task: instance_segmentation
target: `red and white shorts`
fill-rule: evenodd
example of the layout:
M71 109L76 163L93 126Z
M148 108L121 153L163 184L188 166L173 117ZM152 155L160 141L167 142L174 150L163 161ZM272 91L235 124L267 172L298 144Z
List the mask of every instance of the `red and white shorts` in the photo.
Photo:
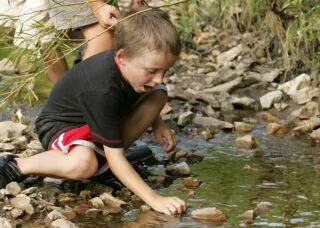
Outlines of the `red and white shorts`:
M91 149L95 152L98 162L98 169L95 175L98 175L106 171L109 167L106 160L104 151L102 146L100 146L94 143L91 132L88 125L86 124L80 127L74 128L63 133L49 146L49 150L59 150L67 154L70 153L75 146L85 146Z

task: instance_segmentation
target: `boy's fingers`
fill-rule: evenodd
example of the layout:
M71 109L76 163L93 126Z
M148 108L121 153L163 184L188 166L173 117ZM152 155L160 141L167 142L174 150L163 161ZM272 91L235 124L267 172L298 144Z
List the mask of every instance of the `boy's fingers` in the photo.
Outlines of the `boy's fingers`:
M112 6L110 6L110 14L112 14L115 18L119 18L120 17L120 13L118 9L116 7Z
M182 200L179 198L175 197L175 200L178 205L179 208L181 208L181 212L180 213L184 212L185 210L186 212L186 203Z

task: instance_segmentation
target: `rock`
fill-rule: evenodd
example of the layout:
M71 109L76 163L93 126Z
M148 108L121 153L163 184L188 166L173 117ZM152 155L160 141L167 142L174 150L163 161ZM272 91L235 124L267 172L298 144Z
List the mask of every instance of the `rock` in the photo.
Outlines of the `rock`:
M189 176L191 173L190 169L187 163L186 162L182 162L180 163L171 165L167 167L166 168L165 172L169 175L178 176Z
M311 116L318 116L320 114L319 107L319 102L311 101L306 104L307 113Z
M252 109L254 107L255 101L255 100L249 97L233 97L230 99L230 103L236 108L247 108Z
M78 228L78 226L77 226L73 223L64 219L58 219L54 221L50 224L50 227L55 228Z
M241 148L251 149L257 147L257 143L255 139L250 135L246 135L242 137L238 137L235 142L236 146L240 147Z
M44 221L47 225L58 219L66 219L66 217L58 210L53 210L53 211L49 213L46 217Z
M267 130L268 134L284 134L290 131L289 130L287 127L286 127L277 123L270 123L268 124L268 128Z
M10 213L13 218L16 219L22 216L23 216L24 212L22 209L13 208Z
M14 146L10 143L0 143L0 151L11 151L15 150L15 146Z
M262 212L269 211L271 210L272 204L268 202L261 202L257 204L256 209L258 212Z
M190 217L196 219L202 219L213 220L217 221L222 222L226 220L226 216L219 210L214 207L210 207L212 208L204 208L195 210L190 213Z
M91 199L91 191L86 190L82 190L79 195L80 198L83 199Z
M22 150L26 149L28 143L28 139L25 135L21 135L23 136L20 136L14 139L11 144L15 147L16 150Z
M262 81L267 82L272 82L279 76L280 72L278 69L274 69L269 72L262 75Z
M286 109L289 105L283 102L279 102L281 103L274 103L274 106L277 111L282 111Z
M200 181L195 178L191 177L186 177L188 178L184 178L183 181L185 187L190 189L194 189L199 187L200 185Z
M3 228L13 228L13 227L6 218L0 217L0 227Z
M234 126L236 131L245 132L250 132L252 129L252 125L247 123L241 122L234 122Z
M320 126L320 119L315 117L311 117L313 118L310 118L310 120L306 120L302 121L298 124L298 126L293 129L294 132L298 132L302 133L311 131L315 128Z
M317 143L320 143L320 128L319 128L316 130L312 131L312 133L308 135Z
M27 146L28 149L38 152L38 153L44 151L44 149L43 149L41 144L39 140L32 140Z
M7 58L3 58L0 62L0 72L4 74L12 74L16 73L17 69L16 71L15 66L13 62L12 62Z
M211 117L196 117L193 119L193 123L198 124L202 126L209 127L216 127L222 129L233 129L233 124L227 122Z
M311 97L309 97L310 88L305 88L303 89L302 89L291 95L292 100L296 103L302 105L300 104L304 104L310 101L311 101Z
M210 139L214 138L214 136L210 131L206 130L202 130L200 133L200 135L199 135L203 140L208 141Z
M217 58L217 62L218 66L221 66L228 62L232 61L234 59L238 56L243 52L244 52L244 48L241 44L237 46L232 48L229 50L220 54Z
M267 109L271 108L274 102L277 102L281 100L283 95L281 91L273 91L271 92L270 92L261 97L260 98L260 102L263 109Z
M100 209L104 208L104 204L101 198L97 197L96 197L92 198L92 199L88 201L90 205L91 205L95 208Z
M17 182L10 182L10 183L6 185L6 189L8 192L8 194L16 196L18 194L22 191L21 187L20 186Z
M310 81L310 76L306 74L302 74L292 80L279 85L278 88L278 90L280 90L289 95L292 95L296 93L297 91L310 86L311 80Z
M27 213L31 215L34 213L34 209L31 203L30 197L29 197L25 195L19 194L21 195L17 195L16 197L9 200L10 203L13 207L24 210Z
M254 210L249 210L245 212L239 216L243 221L244 223L248 223L253 222L254 218L255 220L256 214L255 215Z
M3 141L8 139L12 140L24 134L28 127L25 125L18 123L17 123L10 121L2 121L4 122L0 122L0 142L4 142Z
M204 90L205 93L214 93L228 92L228 93L233 91L235 89L243 86L242 81L242 77L237 77L237 78L233 80L217 86L210 88Z
M21 192L21 194L30 195L37 192L39 188L37 187L31 187L27 189L26 189Z
M91 217L95 217L102 211L96 208L91 208L89 209L85 212L85 214L86 216Z
M126 204L127 203L123 201L118 199L107 193L104 193L99 196L99 197L105 204L110 206L113 207L122 207L120 206Z
M180 115L179 116L178 121L178 125L181 126L185 126L190 122L192 121L193 116L193 112L189 111L188 111L186 112L185 112Z

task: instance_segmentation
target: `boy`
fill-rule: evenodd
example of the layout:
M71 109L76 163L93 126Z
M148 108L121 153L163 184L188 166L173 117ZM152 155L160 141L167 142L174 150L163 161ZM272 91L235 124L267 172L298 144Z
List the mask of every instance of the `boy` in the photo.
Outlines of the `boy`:
M176 62L181 50L181 46L179 37L167 14L157 8L141 13L139 13L116 25L114 49L96 55L80 63L66 73L56 84L36 122L36 127L40 140L47 151L25 159L9 157L0 158L0 189L13 180L20 181L27 175L34 174L52 176L77 180L87 178L104 171L106 160L111 170L120 181L155 210L169 215L186 211L186 203L177 197L163 197L154 192L142 179L131 166L124 156L124 150L129 146L151 125L157 140L166 151L171 151L176 145L173 133L162 120L159 114L166 102L167 96L163 82L163 78L167 70ZM130 10L129 15L148 8L143 7ZM105 156L105 160L101 160L101 156Z

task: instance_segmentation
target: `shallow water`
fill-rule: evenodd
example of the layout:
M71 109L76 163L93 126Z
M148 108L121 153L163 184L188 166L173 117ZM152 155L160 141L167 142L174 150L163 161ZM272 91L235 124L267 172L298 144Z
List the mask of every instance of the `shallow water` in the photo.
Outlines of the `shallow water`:
M178 147L202 153L206 156L202 162L190 165L193 177L199 179L202 183L194 198L188 198L187 193L176 189L177 184L182 183L182 179L175 180L171 186L156 189L156 191L164 195L175 195L185 200L188 205L188 212L180 216L167 216L152 211L141 213L138 208L124 213L111 219L101 216L93 218L77 217L75 222L82 227L120 227L210 227L215 226L236 227L245 225L239 216L246 211L254 209L258 203L265 202L272 205L271 210L260 213L250 225L254 227L320 227L320 174L317 174L313 166L320 162L320 146L312 144L307 137L301 137L286 135L268 135L264 130L268 127L264 124L254 125L254 129L251 133L260 143L259 149L262 153L255 153L254 150L240 149L235 146L236 133L219 132L214 138L206 142L197 137L192 138L177 136ZM208 221L195 220L189 217L189 212L202 207L216 207L226 215L227 219L222 225ZM17 108L22 108L23 113L33 122L41 107L40 103L32 108L18 104L13 106L7 106L1 113L1 120L9 119ZM163 153L158 146L153 144L152 148L158 158L163 157ZM150 167L151 171L157 174L165 172L163 166ZM255 171L246 171L242 168L247 164L256 169ZM151 139L146 138L137 143L144 144Z

